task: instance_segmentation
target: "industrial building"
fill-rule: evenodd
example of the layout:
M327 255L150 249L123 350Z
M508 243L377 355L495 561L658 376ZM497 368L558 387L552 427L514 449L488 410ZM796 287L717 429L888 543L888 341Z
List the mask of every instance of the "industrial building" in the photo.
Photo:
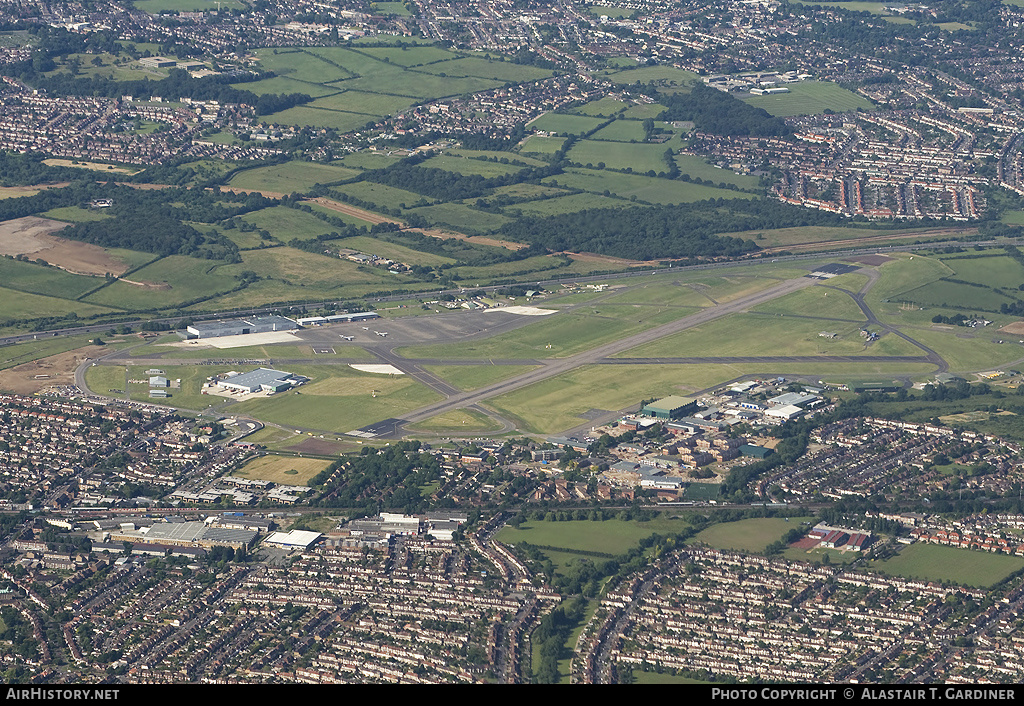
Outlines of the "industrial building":
M210 338L268 332L297 330L301 326L295 321L284 316L270 315L268 316L222 320L210 322L201 322L188 326L186 330L189 338Z
M297 323L302 326L319 326L337 323L347 323L377 319L382 317L374 312L356 312L354 313L338 314L326 316L316 316L297 319Z
M261 391L273 393L283 391L307 382L308 378L299 375L267 368L260 368L247 373L228 373L226 377L216 382L217 387L225 389L251 393Z
M677 396L670 396L645 405L641 411L644 415L667 420L681 418L697 410L697 401L692 398Z

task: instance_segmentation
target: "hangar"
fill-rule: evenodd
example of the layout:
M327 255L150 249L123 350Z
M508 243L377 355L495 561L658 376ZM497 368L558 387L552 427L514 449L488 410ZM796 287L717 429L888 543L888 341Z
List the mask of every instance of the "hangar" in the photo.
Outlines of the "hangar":
M295 321L286 317L274 315L267 316L222 320L210 322L201 322L188 326L186 330L190 338L209 338L267 332L296 330L300 328L299 324Z
M259 368L248 373L236 374L230 374L216 383L218 387L225 389L251 393L260 391L273 392L279 392L300 385L309 379L299 375L267 368Z

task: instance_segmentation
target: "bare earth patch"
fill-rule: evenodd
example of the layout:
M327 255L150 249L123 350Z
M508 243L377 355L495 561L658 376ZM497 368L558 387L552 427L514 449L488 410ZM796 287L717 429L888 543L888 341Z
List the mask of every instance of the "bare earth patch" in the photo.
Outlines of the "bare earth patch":
M95 358L108 351L102 346L87 346L72 351L68 351L0 371L0 389L18 394L33 394L51 386L75 384L75 369L86 358Z
M1024 321L1018 321L1007 325L998 330L1002 331L1016 335L1024 334Z
M128 264L96 245L68 240L52 234L69 226L64 222L33 216L0 222L0 255L24 255L36 259L42 259L51 264L73 273L88 275L120 274L128 270Z
M43 163L52 166L80 168L116 173L133 174L142 170L137 168L120 167L102 163L86 162L78 161L76 164L73 160L52 158L43 160Z

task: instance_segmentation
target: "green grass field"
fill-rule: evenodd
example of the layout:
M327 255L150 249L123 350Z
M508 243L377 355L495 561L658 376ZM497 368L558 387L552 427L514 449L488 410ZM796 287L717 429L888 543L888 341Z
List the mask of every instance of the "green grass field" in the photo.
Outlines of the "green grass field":
M604 119L586 116L548 113L527 124L529 128L536 130L557 134L577 135L592 131L606 121Z
M498 431L502 428L501 424L481 413L470 409L461 409L441 414L407 427L414 431L432 433L444 433L457 434L484 433Z
M715 524L694 536L690 542L701 542L718 549L752 552L761 552L771 543L782 539L790 530L811 518L785 518L754 518L732 522Z
M637 82L646 83L659 83L671 86L684 86L698 80L697 74L689 71L668 66L639 66L635 68L605 73L605 77L614 83L621 84L632 84Z
M441 399L440 395L408 377L363 373L347 367L331 368L323 366L293 366L289 370L312 378L311 382L294 391L266 398L242 402L230 408L232 413L246 413L260 419L287 427L299 427L341 434L390 417L401 417L402 413L421 407Z
M101 221L112 217L102 209L84 209L77 206L55 208L41 213L40 216L73 223Z
M0 259L0 280L4 287L42 295L65 299L74 299L104 283L104 278L72 274L55 267L44 266L39 264L19 261L5 257Z
M727 316L624 352L616 357L744 356L885 355L925 355L922 351L899 339L903 344L894 344L896 352L879 353L876 345L866 346L859 334L861 323L799 318L780 314L741 313ZM822 331L838 334L834 339L818 336Z
M620 119L599 130L589 138L595 140L630 142L635 142L639 143L645 141L645 134L642 121L632 120L622 120Z
M283 243L296 238L304 240L309 239L332 232L334 228L329 224L308 213L293 208L278 206L248 213L241 217L243 221L251 224L260 230L266 230L275 238Z
M686 394L718 384L743 374L737 367L726 365L665 365L602 365L586 366L491 399L487 405L519 424L520 428L533 433L546 434L556 433L586 423L585 413L593 409L616 411L638 404L642 399L673 394Z
M984 588L995 584L1014 572L1024 568L1024 558L922 543L903 547L897 556L882 562L872 562L866 567L891 575L923 579L929 581L947 581L957 584Z
M454 155L447 154L435 156L421 163L421 167L439 169L464 175L478 175L488 178L504 176L521 171L521 166L471 159Z
M517 365L429 365L423 367L428 371L448 382L461 390L467 391L474 390L534 369L535 366Z
M759 189L759 178L754 176L735 174L731 169L715 167L700 157L693 155L685 155L679 154L673 159L683 174L687 174L693 179L699 178L718 184L724 183L731 184L744 189Z
M214 0L137 0L134 4L137 9L153 14L198 11L206 12L220 10L245 9L245 5L237 0L225 0L219 3Z
M231 475L249 479L270 481L279 484L305 486L309 480L325 469L331 461L309 458L299 458L268 455L254 459Z
M532 135L525 141L520 149L522 153L544 154L553 154L559 151L567 138L561 137L550 137L546 136ZM1021 222L1024 223L1024 218Z
M625 110L629 107L628 103L609 96L605 96L595 101L592 101L576 108L570 111L576 113L583 115L608 118Z
M732 199L741 198L755 198L752 194L721 189L714 187L667 179L595 169L569 169L561 174L544 180L544 184L556 184L563 187L579 189L596 194L608 193L628 200L634 196L639 200L657 204L669 204L686 203L714 198ZM646 147L646 145L625 145L629 147Z
M858 322L866 321L863 313L850 296L842 292L823 287L811 287L779 298L765 304L755 307L751 311L756 312L840 319Z
M813 81L785 84L790 92L785 94L767 95L745 95L741 98L750 105L764 109L772 115L778 117L819 114L828 109L837 113L853 111L858 109L873 110L873 104L864 97L835 84Z
M672 519L663 515L647 522L627 521L612 519L601 521L575 520L571 521L554 521L530 520L522 524L518 529L508 526L501 529L494 538L509 545L527 542L531 544L563 548L570 554L574 551L598 552L615 555L622 554L635 546L641 540L653 534L672 535L689 528L689 522L684 519Z
M638 144L610 142L593 139L579 140L569 151L568 159L574 163L597 166L601 163L611 169L631 169L637 173L646 173L652 171L656 174L667 170L668 166L664 157L666 151L672 148L671 144Z
M977 258L962 258L948 257L940 258L943 263L954 271L953 278L996 288L1005 288L1017 293L1019 285L1024 284L1024 267L1008 256L1000 255L996 249L991 257Z
M233 176L228 185L233 187L257 191L266 191L274 193L308 192L315 184L327 184L343 180L359 174L356 170L313 162L290 161L283 164L255 168L239 172Z

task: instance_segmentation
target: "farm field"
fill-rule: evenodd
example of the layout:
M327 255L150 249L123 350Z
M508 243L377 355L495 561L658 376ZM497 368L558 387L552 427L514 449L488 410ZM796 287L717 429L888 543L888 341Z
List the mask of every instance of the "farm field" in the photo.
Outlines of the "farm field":
M277 206L248 213L241 217L241 220L254 226L259 230L266 230L279 241L287 242L293 239L298 239L302 240L315 238L320 235L329 233L334 229L331 225L308 213L284 206Z
M454 263L454 259L417 250L381 239L367 236L357 236L338 240L327 241L327 244L337 248L346 248L413 265L419 265L433 267Z
M568 160L581 165L597 165L602 163L610 169L632 169L635 173L664 172L669 168L664 158L666 151L673 148L672 142L660 144L638 144L611 142L592 139L585 139L575 143L568 153Z
M232 475L243 478L254 480L266 480L277 484L305 486L308 481L330 465L330 461L312 458L299 458L271 455L266 455L252 460L243 467L235 471Z
M523 167L512 164L505 164L461 157L456 155L446 154L433 157L420 164L421 167L439 169L464 175L477 175L489 178L504 176L521 171Z
M589 169L569 169L561 174L545 179L542 183L583 190L596 194L607 192L625 199L629 199L634 196L639 200L657 204L669 204L686 203L713 198L733 199L738 198L754 198L752 194L737 192L675 180L663 179L635 174Z
M790 93L770 95L743 95L742 100L753 106L762 108L775 117L784 117L819 114L828 109L838 113L856 110L873 110L873 104L865 98L836 84L813 81L804 81L785 85Z
M73 274L54 267L48 267L33 263L24 262L8 258L0 258L0 281L3 287L60 299L76 299L85 293L104 284L105 278Z
M110 218L110 215L99 209L84 209L77 206L55 208L41 213L40 216L73 223L101 221Z
M543 199L511 205L502 209L505 214L512 216L519 214L530 216L547 216L580 211L597 208L621 208L635 205L623 199L585 192L584 194L572 194L555 198Z
M473 234L482 234L494 231L512 219L500 214L487 212L474 209L462 202L450 202L408 209L410 213L418 214L432 224L453 229L458 232Z
M997 249L990 257L975 258L963 257L940 257L941 262L954 271L953 278L982 285L986 287L1003 288L1018 292L1018 287L1024 280L1024 267L1008 256L1002 256Z
M870 562L866 567L886 574L937 582L946 581L958 584L984 588L992 585L1024 567L1024 558L923 543L918 543L902 548L897 556L882 562Z
M536 130L562 135L580 135L595 130L608 120L600 118L578 115L547 113L529 123L527 127Z
M627 109L630 104L624 101L609 96L605 96L595 101L592 101L576 108L572 108L570 112L589 116L609 118Z
M113 307L76 302L0 287L0 293L3 297L4 304L0 314L0 326L10 325L25 320L29 320L41 317L54 317L63 318L70 313L82 317L115 312Z
M689 542L701 542L717 549L742 551L756 553L762 552L768 545L783 538L793 527L799 527L801 522L813 519L808 517L794 517L787 520L783 518L752 518L734 522L718 523L702 531L693 537Z
M629 142L635 142L639 143L644 141L645 135L642 122L635 120L628 120L618 119L591 135L589 139L594 140Z
M567 138L561 137L554 137L535 135L531 135L523 144L519 150L524 153L543 154L554 154L559 151ZM1021 221L1024 222L1024 217Z
M507 61L489 60L479 57L465 57L429 64L420 68L422 71L439 75L443 74L452 77L473 77L505 82L506 81L519 82L539 80L553 75L550 70L528 65L518 65Z
M144 284L132 284L126 281L116 281L87 296L83 301L101 305L131 309L161 309L221 293L238 286L235 278L223 273L223 262L202 260L185 256L172 255L158 260L132 273L130 280Z

